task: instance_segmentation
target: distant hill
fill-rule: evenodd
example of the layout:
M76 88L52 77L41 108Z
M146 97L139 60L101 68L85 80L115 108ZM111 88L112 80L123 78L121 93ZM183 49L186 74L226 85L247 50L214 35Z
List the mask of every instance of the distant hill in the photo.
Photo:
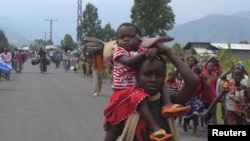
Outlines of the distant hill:
M169 31L168 34L173 37L175 38L175 40L169 44L179 43L183 46L188 42L206 42L227 43L227 42L234 43L238 43L241 41L246 41L250 42L250 11L248 12L243 12L231 15L212 14L200 19L192 21L190 21L180 25L176 25L173 30Z
M33 33L29 30L23 25L14 21L10 20L6 18L0 17L0 29L3 30L4 33L7 38L9 43L15 45L19 47L20 46L25 45L29 45L32 41L25 37L30 37L28 36L32 34Z
M183 46L185 46L187 42L209 42L224 43L228 42L233 43L238 43L241 41L246 41L250 42L250 11L242 12L230 15L214 14L208 15L200 19L195 20L184 23L185 24L175 25L174 29L168 32L169 35L176 39L168 44L172 45L175 43L179 43ZM0 17L0 27L4 32L8 39L9 43L19 46L24 45L29 45L37 37L41 37L41 32L39 32L29 29L23 25ZM33 29L39 29L39 26L32 25ZM36 34L40 33L40 35ZM33 37L32 39L29 37Z

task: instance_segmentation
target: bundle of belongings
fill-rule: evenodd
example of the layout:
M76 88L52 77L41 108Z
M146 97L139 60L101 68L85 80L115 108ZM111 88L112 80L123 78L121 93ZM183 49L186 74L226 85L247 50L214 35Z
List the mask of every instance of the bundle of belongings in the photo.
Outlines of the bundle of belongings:
M2 58L0 56L0 72L5 74L9 72L12 68L13 67L9 64L6 64Z
M105 42L97 38L93 37L85 37L84 40L85 43L84 50L87 55L89 55L101 53L103 52Z

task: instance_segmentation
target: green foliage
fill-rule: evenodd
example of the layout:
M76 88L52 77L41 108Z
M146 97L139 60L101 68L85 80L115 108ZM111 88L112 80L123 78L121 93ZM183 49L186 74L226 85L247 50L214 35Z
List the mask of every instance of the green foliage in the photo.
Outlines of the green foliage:
M242 41L240 41L240 44L248 44L250 43L246 40Z
M101 24L101 20L98 19L98 10L93 4L89 3L86 6L85 10L83 12L83 19L81 24L82 25L77 27L77 36L81 36L81 45L84 45L83 37L87 36L90 37L95 37L102 40L107 42L108 41L115 39L115 34L116 34L115 30L111 27L110 23L106 24L104 28L102 30Z
M242 60L243 63L246 71L247 71L248 75L249 75L250 67L250 59L246 59Z
M8 39L6 37L4 32L2 31L4 30L0 30L0 43L2 43L8 45Z
M67 34L64 36L64 40L61 41L61 45L64 50L74 50L77 46L78 45L74 42L72 37L70 36L72 35Z
M5 35L3 31L4 30L0 30L0 52L4 52L3 51L4 48L9 46L8 40Z
M175 43L172 48L177 55L181 56L181 55L183 52L181 45L179 43Z
M106 42L110 41L115 39L116 35L116 31L113 29L112 28L110 24L108 24L110 23L106 24L104 28L102 30L102 40Z
M217 58L219 59L222 70L223 71L225 71L236 64L237 61L238 63L237 59L232 58L231 51L231 46L228 42L228 49L221 49L220 56Z
M102 35L101 32L102 34L101 24L101 20L98 19L98 12L97 12L98 10L93 4L89 3L86 6L85 12L84 10L83 12L83 20L81 25L83 36L95 37L101 39L102 39ZM82 44L84 44L83 41L82 42L81 40Z
M131 14L132 23L136 24L142 30L143 36L145 36L154 37L159 35L161 36L166 35L167 31L173 28L175 21L175 16L173 12L171 7L167 5L172 1L170 0L143 0L134 0L134 6L132 7Z
M39 47L44 47L46 44L44 40L42 39L35 39L33 43L29 45L30 49L34 51L37 51L41 48Z

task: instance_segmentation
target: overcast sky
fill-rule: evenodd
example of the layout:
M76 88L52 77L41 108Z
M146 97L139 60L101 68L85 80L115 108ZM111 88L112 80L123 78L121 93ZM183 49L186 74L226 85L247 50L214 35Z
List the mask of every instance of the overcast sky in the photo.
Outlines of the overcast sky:
M43 32L50 32L50 22L46 20L53 19L53 29L53 41L58 45L63 38L65 34L69 34L76 40L77 10L77 4L78 0L1 0L0 19L4 19L13 21L20 24L27 23L27 27L31 28L34 27L37 29L29 29L37 32L38 37L34 37L34 39L43 38L44 34ZM250 0L171 0L173 1L169 4L172 8L175 15L176 24L180 24L189 21L197 19L202 18L207 15L212 14L230 14L245 11L250 11L249 4L250 6ZM130 11L134 1L132 0L82 0L82 9L84 12L87 3L92 3L98 10L99 19L101 19L103 26L108 23L115 29L123 22L130 22Z

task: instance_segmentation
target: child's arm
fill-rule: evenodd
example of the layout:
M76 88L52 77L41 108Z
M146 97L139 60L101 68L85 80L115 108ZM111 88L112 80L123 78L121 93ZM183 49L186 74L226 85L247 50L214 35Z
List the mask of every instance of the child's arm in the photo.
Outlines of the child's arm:
M221 100L221 97L227 93L227 91L222 91L222 93L220 93L220 95L215 98L208 108L205 112L206 113L202 114L202 118L205 119L206 119L206 118L211 111L217 103L217 102Z
M127 56L121 56L117 58L117 61L125 65L126 66L131 67L135 66L139 62L146 57L146 59L154 60L153 59L155 58L158 51L158 49L156 48L150 48L146 50L145 51L138 54L134 56L129 57Z
M146 59L148 59L152 60L156 57L158 50L158 49L154 47L152 48L148 48L146 51Z
M231 73L231 68L225 72L224 73L220 75L220 79L225 80L227 79L227 75Z
M189 67L186 63L182 61L180 57L175 54L169 47L165 46L162 44L157 44L157 47L159 51L167 56L174 65L181 75L183 79L185 84L179 91L176 95L175 98L175 102L182 105L185 105L188 100L194 95L196 88L199 82L199 78L198 77Z
M131 67L135 66L139 62L143 59L145 58L146 54L146 52L142 52L134 56L128 57L130 56L120 56L116 58L118 62L119 62L126 66Z

